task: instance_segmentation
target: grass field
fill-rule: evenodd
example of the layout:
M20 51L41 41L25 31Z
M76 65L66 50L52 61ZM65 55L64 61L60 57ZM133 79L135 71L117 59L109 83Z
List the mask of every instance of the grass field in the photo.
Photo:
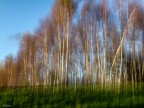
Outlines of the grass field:
M141 107L143 108L144 104L144 85L143 83L141 84L137 84L133 87L132 84L118 86L114 86L114 85L106 87L102 87L101 85L77 86L77 89L74 88L74 86L70 86L66 88L48 86L42 87L41 86L37 87L29 87L9 88L0 88L0 107L9 107L7 106L14 108L94 108L101 107L99 108L106 107L110 107L108 108L115 107L132 107L130 108L137 107Z

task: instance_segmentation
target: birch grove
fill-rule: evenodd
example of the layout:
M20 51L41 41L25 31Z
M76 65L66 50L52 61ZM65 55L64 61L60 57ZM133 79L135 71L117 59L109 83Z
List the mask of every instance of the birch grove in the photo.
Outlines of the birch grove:
M144 19L140 18L143 16L144 18L144 9L139 2L137 3L133 0L125 2L122 0L111 0L111 2L107 0L79 0L81 1L73 0L55 0L53 8L50 15L43 19L40 24L34 33L24 33L20 41L19 50L16 57L10 56L6 57L4 61L0 65L0 86L26 86L51 85L52 87L63 88L74 85L75 89L80 85L101 84L102 88L108 86L106 85L123 83L126 84L129 80L133 83L138 82L143 82L144 80L143 45L144 47ZM117 10L116 12L112 10Z

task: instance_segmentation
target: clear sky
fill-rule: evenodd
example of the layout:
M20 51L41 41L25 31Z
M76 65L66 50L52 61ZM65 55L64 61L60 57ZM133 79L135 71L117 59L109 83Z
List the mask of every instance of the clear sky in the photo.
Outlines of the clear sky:
M20 37L23 32L32 32L38 27L40 19L41 19L50 14L53 4L54 0L0 0L0 60L4 60L5 56L9 54L11 54L16 55L18 50L18 41L16 38L16 37Z

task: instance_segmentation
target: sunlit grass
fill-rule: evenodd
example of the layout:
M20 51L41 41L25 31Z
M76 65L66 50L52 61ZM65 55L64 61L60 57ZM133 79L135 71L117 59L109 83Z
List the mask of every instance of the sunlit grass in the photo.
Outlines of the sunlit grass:
M38 87L30 88L32 87L18 88L4 88L6 89L1 88L0 93L0 108L4 105L12 105L12 107L20 108L41 108L39 107L46 108L62 108L66 107L71 108L75 108L73 107L80 108L99 107L135 107L137 106L142 107L144 104L144 84L137 84L137 86L132 91L132 86L130 82L126 87L125 89L123 85L119 86L119 90L115 87L101 89L100 85L96 85L92 87L88 86L78 86L76 90L75 90L73 86L63 89L59 88L57 92L56 87L46 87L48 88L42 87Z

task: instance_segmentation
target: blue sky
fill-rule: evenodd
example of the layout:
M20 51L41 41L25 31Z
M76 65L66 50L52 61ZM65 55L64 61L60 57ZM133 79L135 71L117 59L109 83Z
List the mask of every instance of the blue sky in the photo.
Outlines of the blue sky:
M19 43L16 37L20 37L23 32L32 32L38 27L39 23L40 20L44 18L48 15L50 14L53 4L54 0L0 0L0 60L4 60L4 57L9 54L11 54L16 55L18 50L18 45Z

